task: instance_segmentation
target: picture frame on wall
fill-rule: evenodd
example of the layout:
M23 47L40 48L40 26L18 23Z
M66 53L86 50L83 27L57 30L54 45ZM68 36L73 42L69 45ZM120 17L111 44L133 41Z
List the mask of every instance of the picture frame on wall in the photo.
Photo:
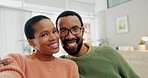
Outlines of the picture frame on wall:
M128 32L128 20L127 15L122 16L118 17L117 16L116 21L117 33L124 33Z

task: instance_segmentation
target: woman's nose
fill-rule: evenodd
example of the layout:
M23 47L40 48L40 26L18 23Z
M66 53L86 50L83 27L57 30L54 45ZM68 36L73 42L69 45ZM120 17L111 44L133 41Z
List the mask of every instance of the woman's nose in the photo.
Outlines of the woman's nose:
M56 39L56 35L55 34L51 34L49 37L49 40L55 40Z

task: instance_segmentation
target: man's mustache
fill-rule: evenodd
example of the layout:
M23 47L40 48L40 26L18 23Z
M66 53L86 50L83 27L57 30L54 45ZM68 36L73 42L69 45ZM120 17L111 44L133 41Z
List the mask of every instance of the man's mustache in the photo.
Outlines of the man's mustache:
M73 39L75 38L71 39L67 39L62 42L66 43L64 42L74 41L78 42L80 40L77 38Z

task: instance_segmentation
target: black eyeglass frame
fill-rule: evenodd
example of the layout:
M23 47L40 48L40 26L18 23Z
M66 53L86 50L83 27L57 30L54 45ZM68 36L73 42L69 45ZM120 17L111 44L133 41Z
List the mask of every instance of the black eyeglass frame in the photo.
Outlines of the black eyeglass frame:
M60 36L63 37L67 36L69 33L70 31L72 35L76 35L80 34L81 31L83 27L75 26L74 25L71 29L61 28L59 31ZM79 29L76 33L74 30L75 28ZM60 31L63 30L63 32ZM64 34L64 32L65 32L65 33ZM63 35L62 36L62 34L63 34Z

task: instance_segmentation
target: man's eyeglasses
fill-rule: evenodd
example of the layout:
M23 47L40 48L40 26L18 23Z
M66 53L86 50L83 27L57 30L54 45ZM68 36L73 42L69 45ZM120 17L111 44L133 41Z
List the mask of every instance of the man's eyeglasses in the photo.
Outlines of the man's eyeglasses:
M69 34L69 30L70 32L74 35L78 35L81 31L82 27L76 26L72 27L70 30L66 29L67 28L61 28L59 32L60 32L60 36L63 37L67 36Z

